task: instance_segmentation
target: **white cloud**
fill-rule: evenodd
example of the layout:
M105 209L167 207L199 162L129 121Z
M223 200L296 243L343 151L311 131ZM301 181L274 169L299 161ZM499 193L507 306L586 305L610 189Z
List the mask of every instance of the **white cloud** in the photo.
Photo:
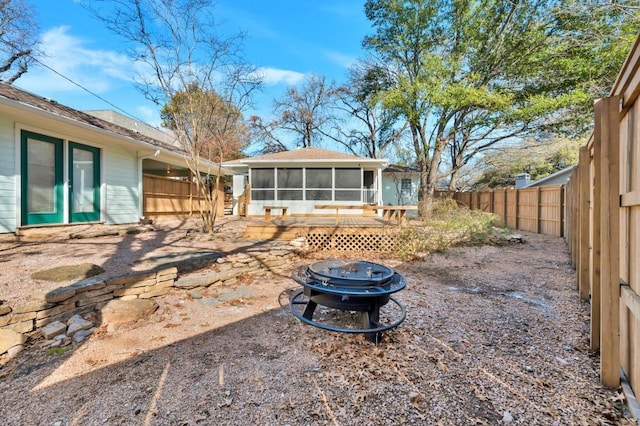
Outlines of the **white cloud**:
M82 91L79 87L71 82L72 81L96 93L105 93L115 85L117 80L130 82L132 78L131 63L125 55L110 50L94 50L86 47L86 40L70 35L68 26L60 26L45 32L42 36L42 50L46 55L39 60L47 66L35 65L18 82L20 86L37 93L46 92L50 93L57 92Z
M290 85L295 85L301 82L305 78L305 74L299 72L287 70L283 70L274 68L267 67L259 68L257 72L263 80L264 84L269 85L285 84Z

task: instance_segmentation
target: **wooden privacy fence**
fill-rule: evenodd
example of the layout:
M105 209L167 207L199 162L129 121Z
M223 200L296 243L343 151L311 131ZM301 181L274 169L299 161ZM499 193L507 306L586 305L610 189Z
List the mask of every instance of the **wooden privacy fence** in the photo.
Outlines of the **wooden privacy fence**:
M621 202L627 193L629 172L636 173L633 156L629 156L634 141L621 136L620 130L621 122L625 122L627 114L621 114L619 96L613 96L595 102L595 128L587 146L581 148L579 167L573 174L568 187L570 232L568 240L573 263L578 273L578 289L581 299L590 301L591 310L590 344L592 350L601 352L601 380L606 386L617 387L620 383L620 368L628 376L633 388L640 382L640 353L635 342L640 336L637 322L640 317L640 299L636 293L639 285L638 279L629 275L631 264L637 264L637 234L634 242L629 232L639 224L636 210L630 223L629 206Z
M591 349L600 352L602 384L612 387L619 387L621 372L627 377L633 389L640 387L640 128L640 104L637 100L640 90L640 54L639 39L637 39L620 72L609 97L595 102L595 125L593 134L586 146L581 148L579 166L574 170L567 188L567 239L571 253L571 259L578 273L578 288L581 299L591 301Z
M569 245L572 265L577 269L577 287L580 298L590 303L590 348L600 354L600 373L603 386L620 387L621 376L626 377L633 389L640 389L640 104L637 100L640 94L640 37L638 37L617 78L609 97L595 101L594 107L595 127L588 144L580 149L579 164L573 171L566 187L547 187L454 194L455 199L473 208L496 213L502 218L508 227L564 237Z
M471 208L493 213L501 217L504 225L511 228L549 235L564 237L566 233L565 228L566 217L565 213L566 185L554 185L552 186L536 187L520 189L503 189L474 192L439 193L438 195L449 195L459 202Z
M197 215L200 213L199 203L206 212L208 209L203 198L199 193L195 183L187 181L146 174L143 177L143 211L146 218L168 217L166 216L181 218ZM225 198L224 189L224 180L221 178L217 191L217 213L220 217L224 215L224 202Z

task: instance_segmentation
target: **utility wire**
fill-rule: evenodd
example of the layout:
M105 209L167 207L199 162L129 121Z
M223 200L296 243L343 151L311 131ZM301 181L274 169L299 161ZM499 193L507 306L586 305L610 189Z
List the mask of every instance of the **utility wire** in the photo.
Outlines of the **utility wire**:
M57 75L61 77L76 86L109 105L115 109L121 112L125 115L135 120L150 126L158 130L163 131L155 126L151 125L147 123L143 120L126 111L109 101L85 87L59 72L46 64L33 55L29 55L33 60Z

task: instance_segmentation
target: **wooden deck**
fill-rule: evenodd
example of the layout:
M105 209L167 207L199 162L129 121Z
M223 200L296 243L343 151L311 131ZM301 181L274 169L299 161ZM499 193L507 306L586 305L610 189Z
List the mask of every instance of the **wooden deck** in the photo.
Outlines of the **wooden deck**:
M334 216L330 216L288 217L284 219L276 218L262 224L248 225L242 238L256 240L291 240L300 237L304 237L311 233L343 233L366 232L367 229L389 226L382 218L371 216L354 216L339 216L337 224Z

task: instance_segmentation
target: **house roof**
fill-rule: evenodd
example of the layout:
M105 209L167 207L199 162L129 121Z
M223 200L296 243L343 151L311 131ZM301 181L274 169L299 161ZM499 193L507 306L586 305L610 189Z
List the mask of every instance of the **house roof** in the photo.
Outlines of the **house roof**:
M404 166L392 164L389 164L383 171L383 173L419 173L419 171L416 167Z
M571 173L575 165L574 166L570 166L560 170L552 174L533 182L532 182L525 186L525 188L547 185L551 183L548 182L557 181L561 184L568 182Z
M300 148L293 150L240 159L225 163L228 166L246 166L258 164L267 164L288 163L292 162L297 163L364 163L379 166L386 164L386 160L366 158L331 150L309 147L311 148Z
M293 150L263 155L261 156L251 157L250 160L255 161L270 160L268 161L278 160L276 161L285 160L306 160L323 159L321 160L332 159L361 160L363 158L353 155L319 148L309 147L307 148L300 148Z
M126 128L81 111L69 107L59 103L54 100L42 97L17 88L17 87L0 82L0 97L54 115L107 131L126 138L152 145L156 147L179 153L183 151L179 147L144 135L134 130Z
M59 103L54 100L39 96L0 81L0 103L12 108L20 108L27 112L44 114L55 119L69 123L74 123L96 131L107 132L132 145L149 149L157 149L156 154L161 153L157 160L174 165L184 166L184 150L180 147L171 143L171 137L167 134L163 141L138 131L72 108ZM234 173L226 169L219 169L222 173L229 174ZM211 161L210 165L218 168L218 164ZM147 123L139 123L141 127ZM135 123L134 119L129 123Z

